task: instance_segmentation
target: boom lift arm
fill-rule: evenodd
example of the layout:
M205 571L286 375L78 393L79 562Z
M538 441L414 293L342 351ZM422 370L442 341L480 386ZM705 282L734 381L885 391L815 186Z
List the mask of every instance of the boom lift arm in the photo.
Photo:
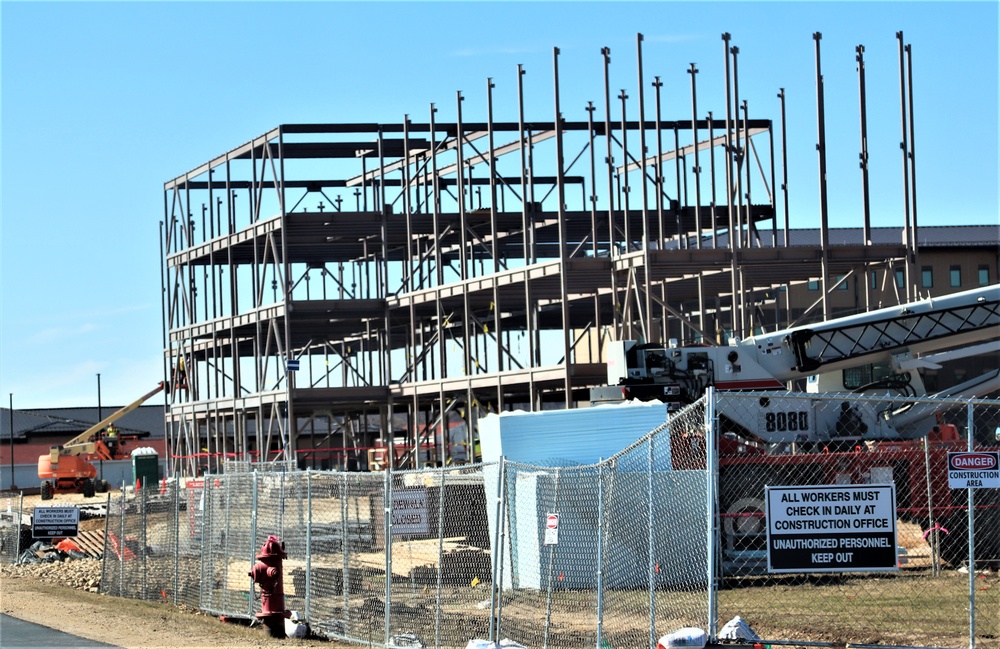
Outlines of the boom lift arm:
M96 449L95 435L102 430L122 417L136 409L146 401L162 391L169 389L165 382L160 382L157 387L136 400L110 415L59 447L54 445L50 450L50 460L54 468L57 464L59 456L76 456L84 454L93 454Z

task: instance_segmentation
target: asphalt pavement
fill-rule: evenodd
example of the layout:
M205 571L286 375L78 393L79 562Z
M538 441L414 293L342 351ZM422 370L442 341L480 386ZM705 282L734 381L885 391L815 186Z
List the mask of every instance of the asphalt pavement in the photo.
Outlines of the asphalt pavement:
M5 648L57 649L76 648L115 648L115 645L95 641L66 633L41 625L21 620L4 614L0 614L0 647Z

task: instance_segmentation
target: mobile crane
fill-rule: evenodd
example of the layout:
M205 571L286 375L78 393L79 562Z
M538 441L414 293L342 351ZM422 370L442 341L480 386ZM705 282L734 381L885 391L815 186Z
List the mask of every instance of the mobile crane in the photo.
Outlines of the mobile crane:
M967 515L963 493L955 495L947 488L945 453L966 450L955 426L936 419L940 404L908 401L904 398L927 395L918 369L968 354L1000 357L1000 285L995 285L756 336L724 346L682 347L621 341L608 354L608 386L591 389L591 404L621 399L662 400L672 412L699 399L710 385L719 392L716 410L723 435L719 449L719 500L730 572L745 570L748 556L761 556L764 540L764 487L808 481L853 483L893 481L897 486L897 510L901 519L932 529L937 525L950 531L941 542L940 555L955 566L967 553L964 543ZM934 395L967 399L1000 390L1000 361L986 373ZM985 489L976 501L977 529L1000 529L1000 492ZM1000 534L978 537L977 554L1000 561ZM806 379L806 392L816 398L787 395L789 383ZM850 393L869 395L866 399L846 400ZM844 392L845 399L828 398ZM761 394L748 400L748 391Z
M42 480L40 490L41 500L47 500L60 493L81 493L86 497L93 497L97 487L97 470L88 459L111 460L125 458L129 456L121 452L122 441L105 438L103 434L106 429L119 419L137 408L150 398L162 391L169 389L165 382L161 382L152 390L89 428L61 446L52 446L48 454L38 456L38 476Z
M699 399L710 385L718 391L784 391L792 381L806 379L808 392L829 391L830 378L845 370L856 370L859 376L874 375L848 391L856 393L925 396L925 391L918 370L954 353L941 350L978 342L977 353L998 353L1000 344L983 342L1000 337L1000 284L766 334L723 346L682 347L625 341L612 344L608 360L608 387L591 389L591 403L626 399L663 400L672 411ZM829 442L840 415L837 407L817 407L815 413L801 414L794 405L777 398L759 404L764 417L757 411L740 412L723 407L720 412L727 430L747 439L766 444ZM933 423L933 405L894 411L889 399L860 407L856 441L913 439L925 436ZM1000 367L996 370L946 390L938 396L967 397L983 395L1000 388ZM879 365L881 370L870 371L872 365Z

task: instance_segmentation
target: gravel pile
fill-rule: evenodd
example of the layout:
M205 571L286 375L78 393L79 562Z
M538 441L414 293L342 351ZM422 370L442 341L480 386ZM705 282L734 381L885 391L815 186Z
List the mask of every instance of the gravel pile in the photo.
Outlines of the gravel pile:
M93 558L67 559L63 561L43 562L33 564L5 565L0 566L0 577L28 577L49 583L67 586L77 589L93 592L99 592L102 568L102 560Z

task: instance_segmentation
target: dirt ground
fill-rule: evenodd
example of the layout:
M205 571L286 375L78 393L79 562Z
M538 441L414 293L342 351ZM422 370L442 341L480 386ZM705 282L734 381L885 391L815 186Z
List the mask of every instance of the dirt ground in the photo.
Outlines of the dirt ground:
M104 642L128 649L150 649L172 647L199 648L325 647L329 649L345 648L351 645L315 639L273 639L262 626L251 627L223 621L196 611L165 604L151 603L97 594L61 585L47 583L31 577L12 577L4 571L0 593L0 609L4 614L93 640Z

